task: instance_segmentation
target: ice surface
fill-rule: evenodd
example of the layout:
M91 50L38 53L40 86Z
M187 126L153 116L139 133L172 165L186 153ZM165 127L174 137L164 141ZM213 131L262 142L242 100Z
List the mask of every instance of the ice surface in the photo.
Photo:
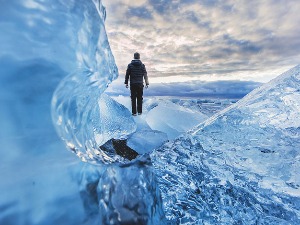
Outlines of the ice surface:
M117 77L118 73L109 45L106 34L104 25L105 11L100 1L87 1L87 3L78 2L70 4L71 10L74 14L71 22L74 23L72 33L68 34L76 37L73 44L75 52L78 68L60 82L53 96L52 105L52 115L54 123L59 134L66 144L81 160L95 163L96 161L108 163L118 161L119 157L107 154L98 147L103 144L108 140L112 138L118 138L134 131L135 127L134 121L128 117L129 114L126 108L119 105L107 96L102 94L110 82ZM72 5L73 4L78 5L78 9Z
M299 77L300 71L299 65L270 82L253 91L237 103L212 117L191 132L168 144L151 154L152 161L156 169L167 217L172 223L225 224L300 224L300 183L299 174L300 166L299 159L300 155L299 126L300 111L298 111L300 83Z
M136 163L132 163L120 167L112 165L104 167L86 164L85 168L78 174L80 178L80 195L83 201L88 218L84 224L130 224L134 225L149 224L166 224L164 213L162 206L162 201L159 189L157 185L155 174L154 174L148 157L144 157Z
M177 100L167 99L152 98L144 100L143 107L144 108L143 115L140 119L140 117L134 118L140 131L143 127L148 130L160 131L161 132L167 134L167 139L172 140L177 137L181 134L191 129L209 117L203 113L197 108L200 104L196 101L185 101L185 106L171 102L173 101L177 102ZM112 98L121 104L125 106L131 111L131 105L129 97L121 96ZM186 106L189 104L190 107Z
M98 135L96 139L98 146L111 139L112 137L116 139L121 139L132 133L136 130L136 124L134 120L129 111L126 107L118 103L105 94L102 94L98 102L100 115L98 116L101 122L98 122L98 126L94 126L101 128L101 132L97 133L94 129L94 135ZM99 140L99 136L102 138Z
M144 161L123 167L108 167L100 179L97 188L100 212L101 224L119 224L119 221L122 221L122 224L137 224L135 225L144 224L166 224L164 212L162 206L162 201L159 189L157 185L156 178L152 170L149 159L145 158Z
M136 151L140 154L148 153L159 147L164 143L177 137L181 134L189 130L201 122L202 122L209 117L202 113L198 108L201 104L193 99L185 101L173 99L146 98L143 101L143 114L134 118L137 127L136 131L126 137L128 140L127 145ZM129 110L131 110L130 96L116 96L118 97L113 97L117 102L125 106ZM186 107L181 106L185 104Z
M134 133L128 137L128 140L127 145L138 152L139 154L143 154L148 153L159 147L168 140L168 137L166 133L159 131L153 130L147 129L149 130L144 129L146 130L138 130L140 131Z
M204 121L208 117L201 113L193 111L183 107L177 105L171 102L161 102L147 114L146 120L149 125L152 129L161 131L167 134L170 141L171 140L177 137L181 134L191 129L199 123Z
M112 138L118 139L123 138L136 130L136 125L127 108L115 101L105 94L102 93L97 90L97 86L92 87L88 84L85 85L85 80L88 75L82 75L86 73L80 73L78 74L72 74L63 80L55 91L52 103L53 111L53 119L55 122L57 130L59 134L67 144L67 145L81 160L95 163L121 161L117 155L108 154L100 149L99 147Z

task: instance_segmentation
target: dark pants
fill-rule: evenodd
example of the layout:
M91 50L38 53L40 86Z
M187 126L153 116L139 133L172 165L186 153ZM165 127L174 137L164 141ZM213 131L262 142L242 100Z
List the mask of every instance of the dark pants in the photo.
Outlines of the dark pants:
M131 94L132 110L132 114L136 114L138 111L138 113L142 113L142 109L143 93L143 84L131 84L130 86Z

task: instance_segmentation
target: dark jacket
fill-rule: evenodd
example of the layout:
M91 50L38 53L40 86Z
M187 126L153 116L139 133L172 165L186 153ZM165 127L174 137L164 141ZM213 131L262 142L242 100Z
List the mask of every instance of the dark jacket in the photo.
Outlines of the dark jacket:
M131 62L128 66L126 72L125 80L125 84L128 84L129 77L130 79L130 84L143 84L143 78L145 81L146 85L149 85L149 83L146 69L144 64L138 59L135 59L131 61Z

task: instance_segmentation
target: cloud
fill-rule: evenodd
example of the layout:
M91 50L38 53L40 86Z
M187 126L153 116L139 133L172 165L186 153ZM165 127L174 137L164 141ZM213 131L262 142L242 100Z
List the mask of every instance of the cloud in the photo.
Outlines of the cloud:
M151 19L153 18L151 13L146 7L142 7L142 6L140 7L133 7L129 8L127 12L126 11L126 15L128 18L132 17L136 17L144 19Z
M109 1L103 2L107 7L107 30L110 44L121 75L125 73L126 68L131 59L134 52L139 50L143 61L146 65L149 73L154 77L180 76L197 77L201 80L203 76L210 76L216 80L220 77L226 76L232 80L245 80L245 76L249 80L266 82L265 74L282 68L292 67L300 62L300 18L299 14L300 6L297 0L286 1L282 0L248 1L244 0L240 1L232 0L225 1L217 0L206 0L202 1L190 0L159 0L129 1L125 0Z

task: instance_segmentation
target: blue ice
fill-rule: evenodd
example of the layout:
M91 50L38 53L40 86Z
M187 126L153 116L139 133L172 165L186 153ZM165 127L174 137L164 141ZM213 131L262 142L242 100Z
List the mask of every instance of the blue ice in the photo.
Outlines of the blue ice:
M300 216L299 147L299 98L299 65L271 82L257 89L235 104L209 118L210 113L191 111L172 101L152 99L145 101L145 115L133 119L122 99L112 98L104 94L105 89L119 74L111 52L104 25L106 13L101 1L93 0L80 1L72 0L13 0L1 2L0 15L0 97L1 101L0 116L0 139L1 143L0 156L1 179L0 184L0 224L144 224L299 224ZM113 138L127 140L127 145L141 154L134 160L130 161L112 152L105 152L99 147ZM177 124L174 116L162 119L158 124L156 118L163 112L174 115L177 110L187 123ZM191 100L190 105L199 104Z

